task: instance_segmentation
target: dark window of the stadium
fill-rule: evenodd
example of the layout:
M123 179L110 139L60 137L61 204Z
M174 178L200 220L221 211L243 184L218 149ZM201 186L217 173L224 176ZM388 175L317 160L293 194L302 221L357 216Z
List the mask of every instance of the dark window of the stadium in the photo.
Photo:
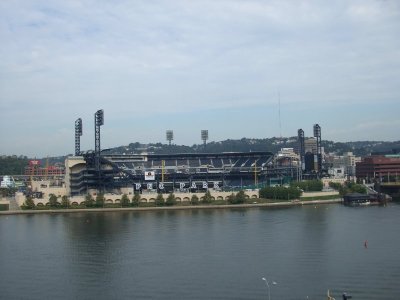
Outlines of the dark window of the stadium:
M223 158L222 160L224 165L231 165L232 164L231 160L227 158Z
M176 166L176 160L165 160L165 166Z
M238 159L234 164L234 167L242 167L242 165L244 165L248 159L249 158L242 158Z
M194 167L198 167L200 165L199 160L200 159L191 159L187 162L189 162L189 166L193 168Z
M212 165L216 168L221 168L223 164L222 160L219 158L216 158L212 159Z
M200 163L202 166L206 166L211 165L211 159L206 158L202 158L200 159Z

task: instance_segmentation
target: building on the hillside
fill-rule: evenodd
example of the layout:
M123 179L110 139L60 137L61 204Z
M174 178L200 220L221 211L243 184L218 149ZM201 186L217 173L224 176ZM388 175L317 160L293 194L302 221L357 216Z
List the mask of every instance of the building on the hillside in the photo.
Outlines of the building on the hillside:
M333 167L328 169L328 175L333 178L345 178L346 176L344 167Z
M25 167L25 175L32 176L63 176L65 172L65 170L64 166L60 165L53 165L45 167L42 167L39 160L30 160L28 166Z
M326 162L328 162L330 167L328 168L331 169L344 169L343 176L355 176L355 171L356 163L361 161L361 157L359 157L355 156L352 152L347 152L340 156L332 155L326 157ZM328 173L335 173L335 171L328 171Z
M285 157L290 158L294 160L299 160L300 157L298 153L297 155L294 150L294 148L281 148L281 150L277 152L277 157Z
M305 138L304 143L305 153L309 152L310 153L317 154L318 149L317 146L317 139L315 137Z
M294 148L281 148L281 150L276 154L274 159L275 167L279 167L298 168L300 165L300 155L296 154L294 150Z

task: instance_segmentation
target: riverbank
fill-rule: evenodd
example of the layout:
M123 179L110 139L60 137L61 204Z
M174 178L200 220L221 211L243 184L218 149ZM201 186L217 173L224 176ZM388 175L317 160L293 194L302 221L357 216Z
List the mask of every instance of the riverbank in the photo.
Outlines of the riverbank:
M299 201L281 202L265 203L243 204L238 204L232 205L228 204L220 205L209 205L181 206L159 207L137 207L115 208L79 208L75 209L33 210L18 210L0 211L0 215L10 215L33 214L52 214L67 213L90 212L109 212L132 211L149 211L172 210L187 210L210 209L242 208L272 207L286 207L304 205L329 204L341 203L343 199L337 198L339 199L321 200Z

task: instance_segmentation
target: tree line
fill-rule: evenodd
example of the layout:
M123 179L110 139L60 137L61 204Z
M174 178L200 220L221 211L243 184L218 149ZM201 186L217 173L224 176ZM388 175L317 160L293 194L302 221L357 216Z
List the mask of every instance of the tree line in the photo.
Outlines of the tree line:
M304 191L309 192L313 192L322 191L323 187L323 184L321 180L303 180L305 181L293 182L287 187L283 186L265 187L259 190L259 197L262 198L267 199L288 200L299 199Z
M345 182L344 185L340 184L341 183L329 182L329 186L334 189L338 191L341 196L343 196L350 193L356 193L367 194L367 188L363 185L355 183L356 182L348 181L350 182Z
M48 207L53 208L92 208L115 207L117 205L120 207L138 207L142 205L148 206L148 203L141 203L141 197L139 193L135 193L131 199L125 193L121 197L120 204L107 204L103 193L98 193L95 198L89 194L85 196L85 200L79 205L75 206L71 206L70 200L68 196L61 196L61 202L58 201L58 197L53 194L49 194L49 200ZM157 194L153 205L159 207L168 206L173 206L177 204L176 196L171 192L165 199L163 194ZM215 200L208 190L201 199L195 194L192 195L189 202L191 205L208 204L212 204ZM244 204L247 198L244 191L239 191L228 196L227 202L230 204ZM22 209L33 209L38 208L35 204L33 198L28 195Z
M14 156L0 156L0 175L19 175L24 173L25 168L28 164L29 160L26 156L18 156L12 155Z

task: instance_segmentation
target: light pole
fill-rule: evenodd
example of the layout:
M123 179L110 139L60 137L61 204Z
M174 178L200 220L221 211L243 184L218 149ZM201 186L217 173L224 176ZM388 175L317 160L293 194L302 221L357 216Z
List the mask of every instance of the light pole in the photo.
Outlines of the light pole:
M267 282L266 278L263 277L262 280L266 283L268 295L268 300L270 300L270 287L268 281Z
M268 295L268 300L269 300L271 299L270 294L270 288L269 283L266 278L263 277L262 279L266 284ZM274 281L272 281L272 284L274 285L278 284Z

